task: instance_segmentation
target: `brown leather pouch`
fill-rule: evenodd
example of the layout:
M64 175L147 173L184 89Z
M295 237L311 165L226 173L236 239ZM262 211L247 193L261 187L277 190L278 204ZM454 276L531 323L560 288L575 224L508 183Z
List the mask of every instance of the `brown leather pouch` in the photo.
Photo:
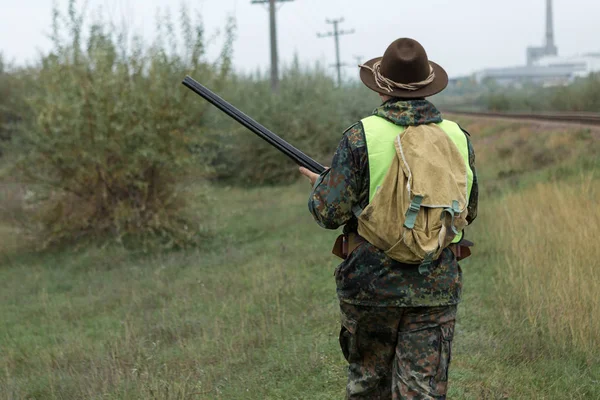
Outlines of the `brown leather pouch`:
M452 250L452 251L456 257L457 261L460 261L467 258L471 255L471 251L470 247L474 246L475 245L471 242L466 240L462 240L462 241L456 244L454 244L448 247Z
M459 261L468 258L470 255L471 257L471 252L470 248L466 246L459 245L457 246L458 250L457 260Z
M347 240L346 235L342 234L343 235L338 236L335 242L334 246L331 253L342 259L346 259L347 255Z

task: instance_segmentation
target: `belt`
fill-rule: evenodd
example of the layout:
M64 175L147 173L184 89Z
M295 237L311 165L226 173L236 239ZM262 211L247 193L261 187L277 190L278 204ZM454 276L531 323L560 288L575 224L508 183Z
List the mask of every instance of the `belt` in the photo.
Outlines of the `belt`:
M339 235L331 252L340 258L345 260L356 248L368 241L355 232L349 232L351 233ZM458 261L465 259L472 255L470 247L474 246L474 243L463 239L458 243L448 246L455 256Z

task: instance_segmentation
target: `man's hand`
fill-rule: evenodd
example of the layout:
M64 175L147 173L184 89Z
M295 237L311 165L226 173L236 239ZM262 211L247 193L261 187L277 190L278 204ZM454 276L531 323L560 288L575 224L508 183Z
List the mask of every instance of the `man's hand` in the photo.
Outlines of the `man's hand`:
M310 181L311 185L314 185L315 182L319 176L319 174L317 174L303 167L299 167L299 170L301 174L307 177Z

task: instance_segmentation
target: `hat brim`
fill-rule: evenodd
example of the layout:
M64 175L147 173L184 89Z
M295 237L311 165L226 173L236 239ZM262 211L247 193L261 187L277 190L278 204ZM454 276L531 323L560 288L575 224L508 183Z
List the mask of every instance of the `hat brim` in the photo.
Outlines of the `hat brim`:
M366 68L360 68L360 78L365 85L370 89L378 93L392 97L403 98L419 98L432 96L444 90L448 84L448 74L441 66L431 61L429 61L435 73L434 81L422 88L413 91L396 88L391 92L389 92L381 88L377 85L372 71ZM364 64L372 68L374 64L382 59L382 56L369 61Z

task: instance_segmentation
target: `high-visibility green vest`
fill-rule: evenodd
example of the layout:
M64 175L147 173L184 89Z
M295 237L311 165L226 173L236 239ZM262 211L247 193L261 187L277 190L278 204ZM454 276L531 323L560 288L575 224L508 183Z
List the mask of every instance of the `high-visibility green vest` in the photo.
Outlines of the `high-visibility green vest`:
M369 201L372 200L388 171L396 154L396 150L394 145L394 141L399 134L403 132L406 128L395 124L379 116L371 116L362 120L367 146L369 165L370 184L369 193ZM469 160L469 153L467 139L464 133L456 123L448 120L444 120L437 124L450 138L457 147L465 162L467 171L467 198L469 198L471 193L473 182L473 172L470 167ZM462 232L454 239L453 243L458 243L462 238L463 234Z

